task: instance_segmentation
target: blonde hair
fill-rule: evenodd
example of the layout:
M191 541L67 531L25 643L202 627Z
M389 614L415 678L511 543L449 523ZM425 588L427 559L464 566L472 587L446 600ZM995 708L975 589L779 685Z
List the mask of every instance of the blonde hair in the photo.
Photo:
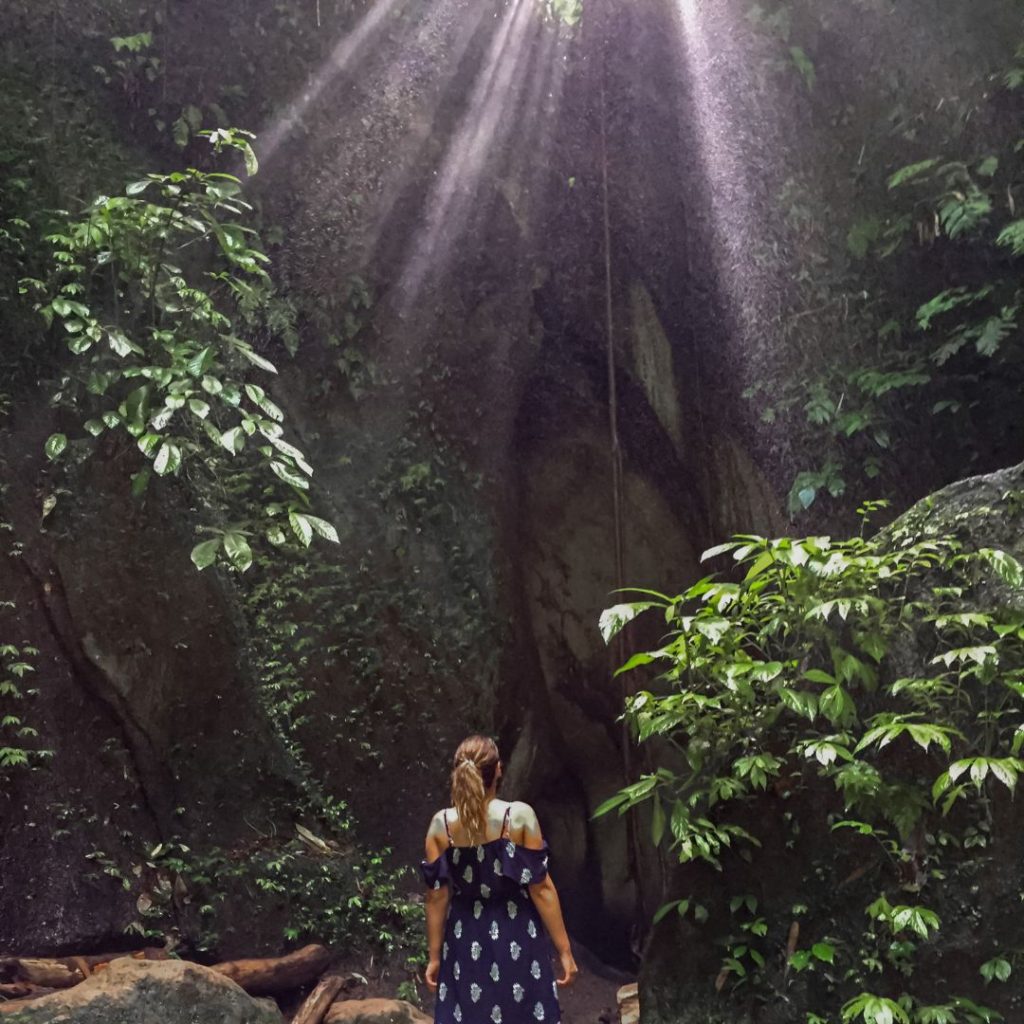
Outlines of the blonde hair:
M462 741L455 753L451 778L451 798L459 819L470 841L482 842L486 836L487 824L486 812L487 792L493 784L500 759L498 748L492 739L474 734Z

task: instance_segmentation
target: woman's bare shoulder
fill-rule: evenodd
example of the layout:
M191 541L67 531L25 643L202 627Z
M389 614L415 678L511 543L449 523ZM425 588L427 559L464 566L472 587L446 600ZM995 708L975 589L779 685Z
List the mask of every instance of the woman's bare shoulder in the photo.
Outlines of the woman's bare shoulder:
M532 834L539 833L539 823L537 815L533 807L524 801L510 801L510 825L513 830L523 829Z
M435 813L430 822L428 830L428 835L432 836L439 835L445 835L447 831L446 822L449 827L453 819L453 811L449 808L443 808Z

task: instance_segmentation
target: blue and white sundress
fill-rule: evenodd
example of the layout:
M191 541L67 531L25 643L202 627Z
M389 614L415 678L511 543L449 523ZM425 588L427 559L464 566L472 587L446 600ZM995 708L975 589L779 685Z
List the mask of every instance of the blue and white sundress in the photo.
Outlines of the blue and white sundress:
M533 851L513 842L508 834L509 814L507 810L500 838L475 846L454 846L445 813L444 822L450 846L436 860L420 865L428 888L452 887L444 938L434 1016L435 1024L560 1024L560 1012L553 973L551 944L528 890L529 885L542 881L548 873L548 847Z

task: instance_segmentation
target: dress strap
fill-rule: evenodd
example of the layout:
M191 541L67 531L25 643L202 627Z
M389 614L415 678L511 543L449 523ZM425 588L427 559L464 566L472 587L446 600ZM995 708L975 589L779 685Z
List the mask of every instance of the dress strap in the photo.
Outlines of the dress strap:
M443 812L443 818L444 826L449 844L449 846L454 845L449 825L447 814L447 808Z
M506 839L510 837L509 831L510 827L510 821L511 805L510 803L505 812L501 834L501 838Z

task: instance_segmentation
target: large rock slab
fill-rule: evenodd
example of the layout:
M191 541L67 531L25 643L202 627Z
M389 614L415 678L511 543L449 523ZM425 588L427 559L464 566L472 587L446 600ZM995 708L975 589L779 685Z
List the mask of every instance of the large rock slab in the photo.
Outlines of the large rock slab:
M182 961L163 961L155 962L120 959L74 988L39 998L13 1012L3 1014L4 1021L13 1024L283 1024L283 1015L271 1000L252 998L231 980L206 967Z

